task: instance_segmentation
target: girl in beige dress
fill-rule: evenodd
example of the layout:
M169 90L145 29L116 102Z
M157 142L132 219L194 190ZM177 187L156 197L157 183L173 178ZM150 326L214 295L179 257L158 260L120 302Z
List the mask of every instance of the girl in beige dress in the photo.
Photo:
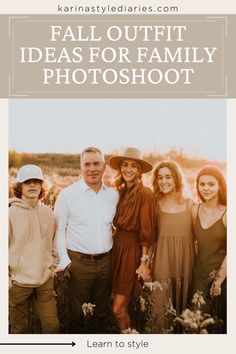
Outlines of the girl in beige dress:
M173 161L163 161L155 168L153 179L153 189L156 197L158 230L156 240L156 246L152 266L152 278L154 282L158 281L160 285L154 292L153 309L153 324L152 332L157 333L166 333L173 332L169 325L168 309L170 310L172 305L178 315L186 308L194 259L194 242L191 227L192 226L190 210L194 202L184 196L184 181L183 174L178 164ZM180 329L176 326L174 332L179 334Z

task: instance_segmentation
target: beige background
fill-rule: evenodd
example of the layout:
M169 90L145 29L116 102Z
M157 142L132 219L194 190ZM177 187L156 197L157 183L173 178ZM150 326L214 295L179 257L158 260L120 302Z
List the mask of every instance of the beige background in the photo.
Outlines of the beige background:
M235 47L234 35L236 28L235 16L203 16L199 15L185 16L167 16L147 16L143 15L135 16L86 16L43 16L33 15L29 16L2 16L0 29L4 46L1 71L0 97L53 97L90 98L94 97L119 98L160 98L171 97L175 98L184 97L191 98L210 97L235 98L236 94L235 82L236 76L235 60L236 52L231 49ZM193 68L195 73L190 75L191 84L185 85L182 78L176 84L170 85L163 80L160 84L154 85L148 82L144 85L121 84L117 83L111 85L101 82L93 86L88 79L82 86L72 82L68 85L64 84L55 84L55 79L51 80L49 85L43 85L43 68L68 68L73 71L80 67L86 71L90 68L113 69L118 71L124 68L131 69L136 68L150 70L157 68L164 72L169 69ZM150 35L150 42L143 42L140 36L134 43L126 40L114 42L109 41L106 37L106 30L113 25L121 26L144 25L186 25L188 30L184 32L182 42L153 41ZM151 52L154 46L162 53L163 47L169 46L174 52L177 47L219 47L214 55L214 63L140 63L136 63L136 47L147 46ZM83 63L45 63L41 61L37 63L20 63L20 47L37 47L43 50L44 47L55 47L59 50L65 47L69 50L77 46L83 49ZM50 42L50 25L74 26L79 25L85 26L87 35L90 24L97 27L97 33L102 36L102 42ZM109 47L116 49L121 46L129 48L129 57L132 63L106 63L99 58L94 65L88 62L88 46L104 48ZM9 40L5 39L9 29Z
M70 0L64 0L60 1L56 0L45 1L39 0L7 0L0 0L0 7L1 13L10 14L8 13L31 14L35 13L40 14L53 14L57 13L57 4L69 6L80 5L85 6L89 4L94 5L101 5L106 6L107 4L114 5L146 5L146 6L150 5L155 6L159 5L170 6L179 6L179 14L223 14L236 13L235 4L235 0L213 0L202 0L167 0L163 1L149 0L141 1L133 0L94 0L82 0L78 1Z

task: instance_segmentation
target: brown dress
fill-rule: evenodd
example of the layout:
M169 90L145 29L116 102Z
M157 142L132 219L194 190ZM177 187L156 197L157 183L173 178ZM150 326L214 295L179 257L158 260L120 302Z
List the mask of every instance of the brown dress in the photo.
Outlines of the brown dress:
M226 243L227 231L223 221L223 217L226 212L226 208L219 219L209 227L204 229L201 224L199 216L199 206L198 208L197 217L194 226L194 233L198 243L198 252L193 271L193 276L191 290L191 298L197 290L201 291L205 301L205 305L201 305L201 310L208 313L212 316L216 316L224 322L221 329L220 327L221 333L226 333L226 278L221 286L221 294L215 298L211 298L210 293L210 289L213 279L211 279L211 274L218 271L226 255L227 249L227 241Z
M157 333L166 333L171 332L170 323L170 316L165 312L172 304L178 315L186 308L187 303L193 265L194 263L194 243L191 226L192 224L189 204L190 200L186 200L186 211L175 213L162 212L158 204L157 220L158 230L157 245L153 261L153 281L158 281L161 285L162 289L158 288L153 291L153 324L152 332ZM175 332L181 332L179 328L176 328Z
M155 219L156 217L154 195L150 189L141 184L133 202L127 202L127 193L121 193L113 223L116 229L113 240L112 259L112 293L124 295L128 297L133 294L137 295L141 293L141 287L137 277L136 270L140 264L141 250L141 246L150 246L155 233Z

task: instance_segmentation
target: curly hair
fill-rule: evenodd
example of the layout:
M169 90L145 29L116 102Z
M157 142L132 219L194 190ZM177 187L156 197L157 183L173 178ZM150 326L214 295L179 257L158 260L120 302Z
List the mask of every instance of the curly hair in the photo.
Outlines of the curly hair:
M22 183L18 182L12 187L12 188L14 196L21 199L22 195ZM37 199L41 199L45 196L46 190L46 186L45 188L44 182L40 181L41 186L41 190L39 196L40 197Z
M227 203L227 187L225 178L222 172L221 172L219 168L213 165L204 165L199 171L197 175L196 182L196 186L198 198L203 202L205 202L205 200L199 191L199 181L201 176L205 175L209 175L215 177L219 184L219 193L218 191L219 204L225 205L226 207Z
M185 179L182 170L179 165L179 164L174 161L168 160L164 161L161 161L157 166L153 174L152 183L154 193L157 199L159 199L163 197L163 193L160 189L158 182L158 174L160 169L163 168L168 168L170 171L173 178L175 187L175 191L177 195L177 199L180 201L181 199L185 199L184 193L185 183Z

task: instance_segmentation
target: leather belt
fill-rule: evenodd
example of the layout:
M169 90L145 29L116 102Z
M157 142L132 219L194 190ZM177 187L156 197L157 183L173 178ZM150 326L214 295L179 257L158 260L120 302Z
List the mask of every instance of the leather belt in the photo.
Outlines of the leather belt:
M109 254L110 254L110 251L106 252L107 253L95 254L87 254L79 252L78 252L72 251L76 253L77 253L80 259L84 259L92 261L94 261L102 259Z

